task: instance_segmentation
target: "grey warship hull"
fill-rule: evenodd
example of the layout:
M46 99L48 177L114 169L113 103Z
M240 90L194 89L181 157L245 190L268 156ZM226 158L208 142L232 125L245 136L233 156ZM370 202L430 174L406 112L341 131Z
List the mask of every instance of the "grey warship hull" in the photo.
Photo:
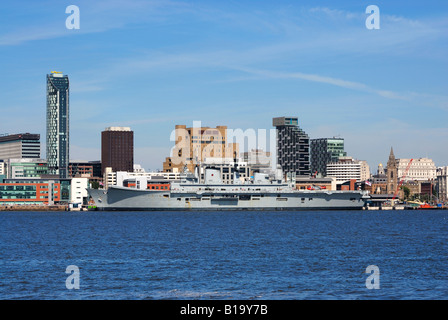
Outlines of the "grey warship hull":
M232 210L277 211L323 210L361 210L369 197L362 191L293 190L281 187L263 186L252 187L238 186L224 186L198 185L193 188L187 185L178 185L167 191L141 190L133 188L113 186L107 190L95 189L87 189L98 210L111 211L207 211Z

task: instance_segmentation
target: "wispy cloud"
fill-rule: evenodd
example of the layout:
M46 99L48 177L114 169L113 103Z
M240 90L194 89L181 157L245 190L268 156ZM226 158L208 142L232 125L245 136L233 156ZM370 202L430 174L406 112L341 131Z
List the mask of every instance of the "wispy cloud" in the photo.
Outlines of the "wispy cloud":
M65 13L65 7L49 5L47 10L40 9L39 14L30 11L23 13L29 17L25 27L21 25L16 29L0 35L0 46L13 46L22 44L31 41L35 41L53 39L57 38L105 32L110 30L122 28L131 24L148 22L152 20L157 22L161 17L173 15L189 8L188 3L165 0L141 1L143 0L125 1L121 0L107 1L103 0L95 1L81 1L76 3L80 10L80 17L81 25L80 29L74 30L68 30L65 26L65 20L69 15Z
M397 92L386 90L377 89L369 86L363 83L325 76L314 74L310 74L298 72L282 72L245 68L239 68L239 70L253 75L257 75L261 78L268 79L297 79L331 85L343 88L348 89L366 92L375 94L385 98L392 99L405 100L410 101L412 97L403 95Z

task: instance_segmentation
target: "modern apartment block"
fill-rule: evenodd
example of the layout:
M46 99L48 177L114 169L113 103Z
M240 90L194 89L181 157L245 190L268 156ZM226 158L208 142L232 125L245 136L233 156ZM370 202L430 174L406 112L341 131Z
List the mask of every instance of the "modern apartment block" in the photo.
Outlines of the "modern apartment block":
M172 151L171 157L167 157L163 164L163 172L181 172L186 166L190 172L194 172L196 166L202 162L207 158L238 158L239 152L239 143L227 143L227 126L217 126L216 128L204 127L192 127L188 128L184 125L175 125L175 145Z
M104 173L107 167L112 168L112 172L123 171L132 172L134 163L134 132L128 127L109 127L102 131L101 142L101 162L103 173Z
M331 162L337 162L341 156L346 158L347 154L344 150L344 138L334 138L327 138L311 139L310 142L311 164L311 174L313 175L325 177L327 176L327 164Z
M56 175L63 179L68 177L69 153L69 79L67 75L64 75L60 72L52 71L47 77L47 97L46 132L46 146L49 174Z
M310 176L310 141L309 137L304 130L299 127L297 117L278 117L273 119L273 126L276 127L276 140L277 144L276 148L277 152L277 163L281 168L284 174L294 174L297 176Z
M40 134L20 133L21 134L3 135L0 136L0 159L5 160L11 158L40 158Z

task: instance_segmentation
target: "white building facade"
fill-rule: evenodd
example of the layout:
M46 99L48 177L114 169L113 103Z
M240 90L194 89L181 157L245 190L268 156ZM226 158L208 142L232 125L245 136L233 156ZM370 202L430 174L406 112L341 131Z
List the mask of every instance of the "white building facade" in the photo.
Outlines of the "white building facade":
M331 162L327 164L327 177L332 177L336 178L337 184L341 184L345 182L353 179L357 181L364 181L370 179L370 170L369 166L366 161L362 160L356 160L351 157L341 157L339 161L335 162Z
M70 201L73 205L74 204L82 205L87 198L88 198L88 194L87 189L89 186L89 179L87 178L73 178L71 179L70 192Z
M418 159L413 159L406 176L405 180L425 181L432 180L437 180L437 168L433 160L428 158L420 158ZM398 174L398 178L402 179L408 165L411 159L397 159Z

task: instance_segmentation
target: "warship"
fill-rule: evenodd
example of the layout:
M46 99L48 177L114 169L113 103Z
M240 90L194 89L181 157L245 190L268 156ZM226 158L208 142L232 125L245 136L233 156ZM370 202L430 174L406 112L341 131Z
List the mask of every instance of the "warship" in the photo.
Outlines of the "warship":
M88 189L88 193L95 204L96 210L111 211L209 211L232 210L275 211L324 210L359 210L363 208L370 197L368 192L359 190L353 191L335 191L326 189L310 188L311 190L297 190L294 180L286 181L277 175L273 180L268 174L256 173L250 181L241 181L236 175L233 184L222 183L220 170L215 168L207 168L204 174L204 179L199 179L197 174L187 173L174 182L150 177L140 176L123 181L123 186L114 185L106 189Z

